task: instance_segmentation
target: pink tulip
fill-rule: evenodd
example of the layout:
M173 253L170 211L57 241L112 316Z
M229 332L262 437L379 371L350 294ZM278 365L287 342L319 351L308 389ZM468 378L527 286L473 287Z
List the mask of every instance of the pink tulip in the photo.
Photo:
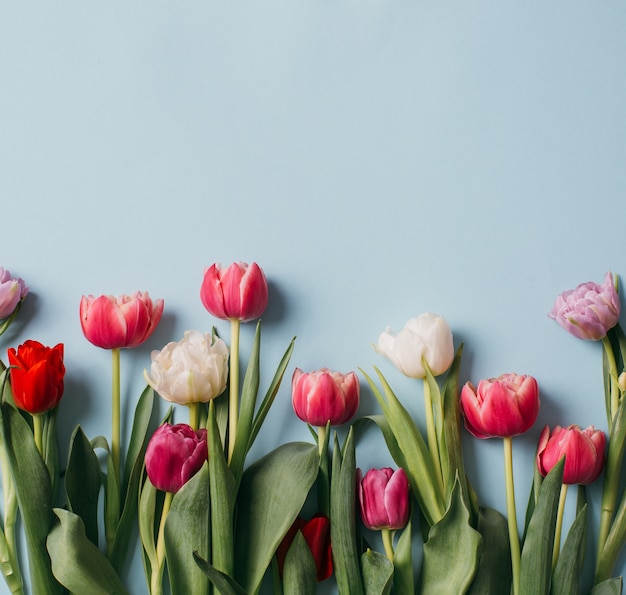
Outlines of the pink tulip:
M326 368L308 373L296 368L292 378L292 402L295 413L303 421L317 427L325 427L328 422L332 425L341 425L351 419L358 409L360 398L360 387L357 375L353 372L345 374L331 371Z
M551 432L549 426L545 427L540 436L537 457L537 467L544 477L565 454L565 462L563 474L563 483L568 485L575 484L589 484L596 480L600 474L604 465L606 440L605 433L590 426L583 431L578 425L571 425L566 428L556 426Z
M362 522L368 529L379 530L384 529L395 530L403 528L407 524L409 515L409 485L407 477L402 467L395 471L390 468L370 469L363 478L361 470L357 468L357 485Z
M165 423L155 431L146 448L145 461L147 475L153 485L158 489L166 492L175 493L192 477L198 472L208 457L207 440L207 432L205 428L195 431L187 424L180 424L172 425Z
M12 276L10 272L2 267L0 267L0 320L7 318L12 314L19 303L28 293L29 289L21 278Z
M535 422L538 414L539 406L539 395L537 382L532 376L512 374L504 374L496 378L481 380L476 388L468 381L461 390L461 406L467 430L476 437L482 439L493 437L509 437L526 432Z
M600 285L592 282L580 284L573 290L566 291L557 297L553 307L548 315L574 336L584 340L600 340L604 338L609 330L617 324L620 314L620 303L611 272L606 272L604 284Z
M240 262L231 264L227 269L223 269L220 264L214 264L205 270L204 276L200 291L201 300L205 308L214 316L221 319L234 319L246 322L256 319L265 311L268 301L268 288L266 279L262 269L255 263L249 264Z
M98 297L91 295L82 297L80 304L80 312L81 324L84 336L93 344L104 349L132 348L141 344L151 335L161 319L164 303L162 298L153 303L147 292L136 292L131 296L123 295L117 298L110 295L102 295Z

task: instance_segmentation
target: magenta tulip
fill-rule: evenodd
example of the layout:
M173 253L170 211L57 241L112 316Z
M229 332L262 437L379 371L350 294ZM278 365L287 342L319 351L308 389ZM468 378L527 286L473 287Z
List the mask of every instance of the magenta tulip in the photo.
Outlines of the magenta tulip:
M155 431L146 448L145 461L147 475L153 485L158 489L166 492L175 493L192 477L198 472L208 457L207 440L207 432L205 428L195 431L187 424L180 424L172 425L165 423Z
M137 292L130 296L124 295L117 298L110 295L102 295L98 297L91 295L82 297L80 304L80 312L81 324L84 336L93 344L104 349L134 348L144 342L152 333L161 319L164 303L162 299L157 300L153 303L147 292Z
M476 388L468 381L461 390L461 406L467 430L476 437L482 439L493 437L511 437L525 432L535 423L539 409L539 394L537 382L531 375L504 374L496 378L481 380Z
M326 369L306 373L296 367L292 379L292 402L295 413L303 421L317 427L325 427L329 421L331 425L340 425L350 420L358 409L360 398L360 387L357 375L353 372L344 374Z
M546 476L558 461L565 455L565 463L563 473L563 483L568 485L577 484L585 485L593 482L598 478L604 465L606 440L605 433L591 426L583 430L578 425L571 425L566 428L556 426L551 432L549 426L545 427L540 436L536 460L538 468L542 475Z
M560 325L577 338L585 340L600 340L604 338L609 330L617 324L620 314L620 301L611 272L607 272L603 285L589 282L578 285L576 289L567 291L558 296L552 309L549 313L549 317L557 321Z
M389 467L380 469L371 469L363 476L361 470L357 468L357 486L359 498L361 516L363 523L367 528L375 530L397 530L406 526L409 516L409 484L405 471L401 468L395 471Z
M268 299L268 286L263 270L255 263L249 264L240 262L231 264L227 269L223 269L220 264L214 264L206 269L200 291L201 300L205 308L215 317L226 320L231 319L247 322L260 317L267 307Z
M28 293L29 289L21 278L12 276L10 272L2 267L0 267L0 320L7 318L12 314L20 302Z

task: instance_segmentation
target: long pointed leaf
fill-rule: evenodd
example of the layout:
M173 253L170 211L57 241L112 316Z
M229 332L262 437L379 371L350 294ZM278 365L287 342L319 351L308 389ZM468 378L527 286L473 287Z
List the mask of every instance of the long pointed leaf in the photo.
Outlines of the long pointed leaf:
M388 595L391 591L394 581L394 565L382 554L369 549L361 555L361 563L363 578L364 591L365 595ZM414 593L411 591L400 591L396 590L399 593Z
M200 556L197 552L193 552L194 559L197 565L219 591L220 595L248 595L248 592L231 578L217 570L208 562Z
M284 595L314 595L316 588L316 568L315 561L307 543L301 532L298 530L287 552L284 563L283 572L283 579Z
M587 513L586 504L576 517L570 528L569 532L558 559L554 573L552 582L551 595L577 595L580 590L580 584L583 567L584 551L584 540L586 535Z

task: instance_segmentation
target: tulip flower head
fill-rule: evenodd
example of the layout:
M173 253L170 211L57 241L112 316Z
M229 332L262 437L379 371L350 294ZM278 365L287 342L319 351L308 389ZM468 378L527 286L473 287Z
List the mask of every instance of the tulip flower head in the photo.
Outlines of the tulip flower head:
M292 378L292 402L295 413L303 421L313 426L325 427L329 421L331 426L344 424L352 418L358 409L360 398L360 387L357 375L353 372L344 374L324 368L317 371L305 373L297 367Z
M220 264L213 264L205 270L200 292L201 301L210 314L218 318L226 320L233 319L243 322L248 322L260 317L267 307L268 299L268 285L262 269L255 263L250 264L239 262L231 264L227 269L222 268Z
M15 310L19 303L28 293L29 289L21 278L12 276L10 272L4 268L0 266L0 321L8 318Z
M149 296L148 292L135 292L132 296L124 295L117 297L109 295L102 295L98 297L91 295L82 297L80 304L80 316L83 333L87 340L100 348L107 349L134 348L147 340L158 324L163 313L164 301L160 299L153 302Z
M226 388L228 373L228 349L224 341L217 336L214 340L210 333L203 334L198 331L193 330L184 332L184 338L178 342L170 342L160 351L152 351L150 372L143 372L148 383L164 400L185 405L193 403L205 403L220 395Z
M620 314L620 302L612 274L607 271L603 285L590 282L580 284L573 290L566 291L558 296L551 311L548 315L574 336L581 339L595 341L603 339L609 330L617 324Z
M284 561L290 546L298 531L301 531L310 550L316 565L317 582L322 582L331 576L333 571L331 542L330 537L330 521L328 517L320 514L313 517L307 521L300 517L297 517L278 547L276 554L279 568L280 575L282 576Z
M195 431L187 424L180 424L172 425L165 423L155 431L146 448L145 461L147 475L151 482L157 489L174 494L190 479L199 471L208 457L207 436L206 428Z
M409 483L405 472L402 468L395 470L389 468L371 469L363 476L361 470L357 468L357 485L362 523L368 528L375 530L397 530L406 526L409 516Z
M10 379L14 402L18 408L34 415L43 413L56 407L63 395L65 368L63 361L64 344L58 344L54 347L47 347L36 341L28 340L16 349L12 348L8 349L8 359L10 367Z
M571 425L565 428L556 426L551 432L549 426L545 427L540 436L536 460L538 468L542 475L546 476L558 461L565 455L565 463L563 473L563 483L569 485L577 484L584 485L591 483L599 477L605 462L605 455L606 437L603 431L595 430L592 425L583 430L578 425Z
M424 378L426 374L424 367L424 361L435 376L443 374L450 366L454 358L454 350L452 332L447 322L443 317L430 313L424 313L419 316L409 320L401 331L394 335L388 327L380 336L375 350L386 357L405 375L412 378Z
M476 388L468 381L462 388L460 397L462 410L467 430L476 437L482 439L493 437L511 437L526 432L535 422L538 414L540 402L537 382L532 376L509 373L498 377L480 381Z

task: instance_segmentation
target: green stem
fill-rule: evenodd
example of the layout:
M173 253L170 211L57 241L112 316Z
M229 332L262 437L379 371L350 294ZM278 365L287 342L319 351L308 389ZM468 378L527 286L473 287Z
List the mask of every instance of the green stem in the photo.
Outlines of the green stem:
M115 348L111 350L112 354L112 425L111 448L111 454L113 462L113 466L118 482L120 477L120 453L121 419L121 413L120 396L121 392L120 369L120 348Z
M152 568L151 580L150 595L161 595L163 591L162 588L162 580L165 557L165 526L173 496L171 492L166 491L162 509L156 547L156 567Z
M323 454L327 431L326 426L319 426L318 429L318 449L320 456Z
M425 378L423 383L424 389L425 418L427 429L427 436L429 449L439 491L439 492L445 500L445 495L441 465L438 444L434 418L432 398L429 385Z
M232 459L235 443L238 423L239 407L239 342L240 320L236 319L231 319L231 345L230 352L229 389L229 430L228 461L230 465Z
M609 429L611 426L619 405L619 392L620 394L618 379L617 366L615 356L608 335L601 340L606 354L609 367L610 395L610 406L608 410L610 413L610 419L608 419Z
M32 414L34 440L36 447L42 458L44 458L43 447L43 423L42 416L38 414Z
M381 530L381 534L385 553L389 561L393 563L394 558L393 537L392 531L386 528Z
M4 445L0 442L0 468L2 476L2 481L4 500L4 535L8 552L8 557L12 572L11 585L11 593L22 593L22 581L17 554L17 543L16 526L18 510L17 498L6 452ZM7 585L10 580L7 578Z
M560 552L561 535L562 531L563 517L568 488L568 484L562 484L559 499L554 539L552 566L552 572L556 567Z
M513 584L512 595L517 595L519 591L520 569L520 561L521 555L520 548L519 533L517 523L514 489L513 464L512 451L512 437L503 437L504 448L505 468L506 494L509 535L511 553L513 580Z
M191 428L197 431L199 427L199 403L191 403L188 405L189 409L189 424Z

